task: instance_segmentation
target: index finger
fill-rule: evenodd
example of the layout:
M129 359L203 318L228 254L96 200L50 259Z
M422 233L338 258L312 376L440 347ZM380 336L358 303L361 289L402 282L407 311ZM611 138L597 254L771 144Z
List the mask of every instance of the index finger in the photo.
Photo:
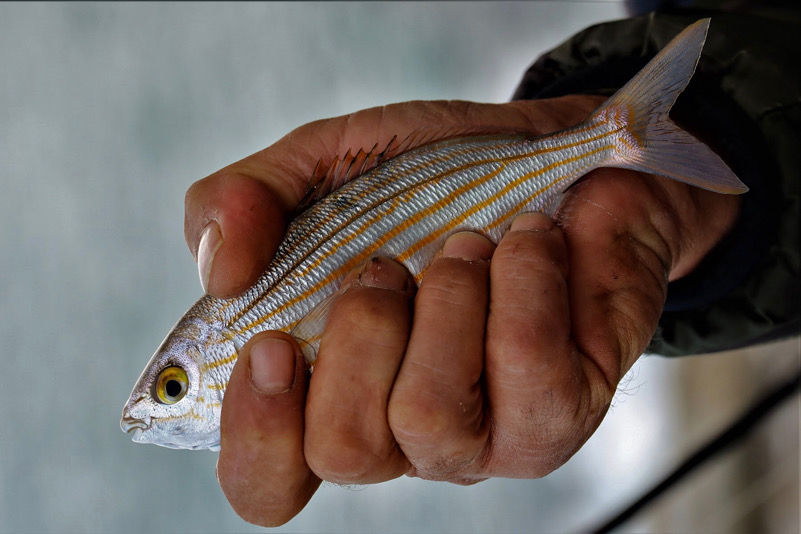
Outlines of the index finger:
M595 105L575 98L562 97L557 106L553 101L515 102L504 104L479 104L461 101L407 102L364 110L348 115L313 122L300 127L269 147L227 167L192 185L185 197L185 235L188 246L198 262L199 273L205 292L225 299L240 294L264 271L283 237L286 224L304 195L318 161L324 166L352 151L376 149L381 152L395 138L400 141L409 138L402 148L407 149L439 138L483 131L496 131L545 133L579 121Z

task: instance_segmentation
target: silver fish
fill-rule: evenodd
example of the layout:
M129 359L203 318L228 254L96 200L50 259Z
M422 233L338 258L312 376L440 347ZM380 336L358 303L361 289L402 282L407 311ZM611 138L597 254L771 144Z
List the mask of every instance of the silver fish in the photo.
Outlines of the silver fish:
M404 264L419 282L433 257L450 235L463 230L479 231L497 243L518 213L544 210L581 176L598 167L618 167L653 173L717 192L737 194L748 190L713 151L668 120L668 113L694 73L710 21L706 18L687 27L630 81L582 123L559 132L534 138L522 135L470 136L436 142L402 153L336 189L298 216L292 223L269 268L246 293L236 298L223 300L205 295L180 319L147 364L124 407L121 428L138 442L185 449L218 449L222 399L239 350L253 334L266 330L288 331L300 341L310 366L313 362L328 310L345 274L374 254L392 258Z

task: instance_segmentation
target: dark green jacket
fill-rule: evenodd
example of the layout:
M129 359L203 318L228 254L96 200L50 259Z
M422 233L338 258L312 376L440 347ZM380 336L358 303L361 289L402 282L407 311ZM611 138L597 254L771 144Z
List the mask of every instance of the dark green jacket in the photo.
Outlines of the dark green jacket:
M545 98L577 93L612 94L689 23L708 16L713 19L697 72L670 115L719 153L751 190L743 196L742 213L735 229L693 273L669 285L665 309L648 352L666 355L694 354L726 350L798 334L801 329L800 233L801 215L801 86L798 63L801 50L801 24L798 10L761 10L754 12L679 11L651 14L592 26L538 59L525 75L514 99Z

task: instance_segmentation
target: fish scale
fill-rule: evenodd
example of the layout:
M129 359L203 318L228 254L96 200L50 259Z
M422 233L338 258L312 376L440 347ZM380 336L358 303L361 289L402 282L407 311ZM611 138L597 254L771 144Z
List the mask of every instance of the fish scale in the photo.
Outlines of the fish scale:
M249 337L258 330L289 330L315 306L335 291L345 274L373 254L401 259L416 279L421 277L433 256L450 234L464 229L481 230L496 242L511 223L508 217L503 225L493 224L504 216L526 209L542 209L560 190L545 185L562 181L566 187L581 176L586 169L602 164L613 145L609 142L597 149L591 145L603 143L603 137L592 141L568 131L559 136L562 144L550 139L545 143L518 138L480 142L470 139L456 145L449 142L444 150L434 144L399 156L395 164L368 174L361 181L352 182L323 200L315 214L330 214L330 226L335 230L305 241L311 251L290 247L279 249L275 268L254 285L259 289L251 298L248 312L228 327L237 334ZM363 190L371 191L354 209L330 209L341 205L339 198L359 198ZM272 300L260 298L270 292L280 294L284 302L276 307ZM301 235L314 223L302 217L296 221ZM431 166L407 164L430 158L437 163ZM391 175L393 187L372 187L374 182L386 183ZM550 150L550 159L527 156L532 153L541 153ZM410 195L408 202L395 202L402 193ZM455 150L463 152L459 157L444 157ZM295 264L292 259L305 253L304 260ZM578 150L583 145L590 145L590 150ZM515 168L511 163L519 163L521 168ZM611 129L605 137L614 135Z
M709 23L707 18L686 28L628 83L581 124L556 133L533 138L523 135L469 136L430 143L381 162L373 169L352 179L312 205L291 222L269 268L241 297L224 300L205 295L178 321L144 369L123 410L122 430L133 433L133 441L190 449L218 448L222 399L239 350L257 331L280 330L291 333L300 343L309 366L313 366L327 314L345 275L374 255L397 259L420 282L434 257L449 236L462 230L479 231L497 244L519 212L547 210L565 190L592 169L609 166L654 173L722 193L741 193L747 190L725 163L702 143L674 125L667 114L691 77L702 49ZM364 162L372 157L359 151Z

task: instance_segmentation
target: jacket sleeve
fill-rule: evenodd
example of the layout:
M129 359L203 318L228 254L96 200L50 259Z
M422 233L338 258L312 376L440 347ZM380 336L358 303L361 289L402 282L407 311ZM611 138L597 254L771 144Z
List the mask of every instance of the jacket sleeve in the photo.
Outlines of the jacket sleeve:
M666 305L648 352L671 356L722 351L798 334L801 328L800 233L801 220L801 96L797 54L801 49L799 12L759 14L749 13L686 11L669 14L653 14L592 26L538 59L525 75L513 99L547 98L571 94L612 94L688 24L706 16L713 18L697 72L671 113L674 120L716 150L751 190L743 196L742 211L734 231L718 245L690 275L669 284Z

